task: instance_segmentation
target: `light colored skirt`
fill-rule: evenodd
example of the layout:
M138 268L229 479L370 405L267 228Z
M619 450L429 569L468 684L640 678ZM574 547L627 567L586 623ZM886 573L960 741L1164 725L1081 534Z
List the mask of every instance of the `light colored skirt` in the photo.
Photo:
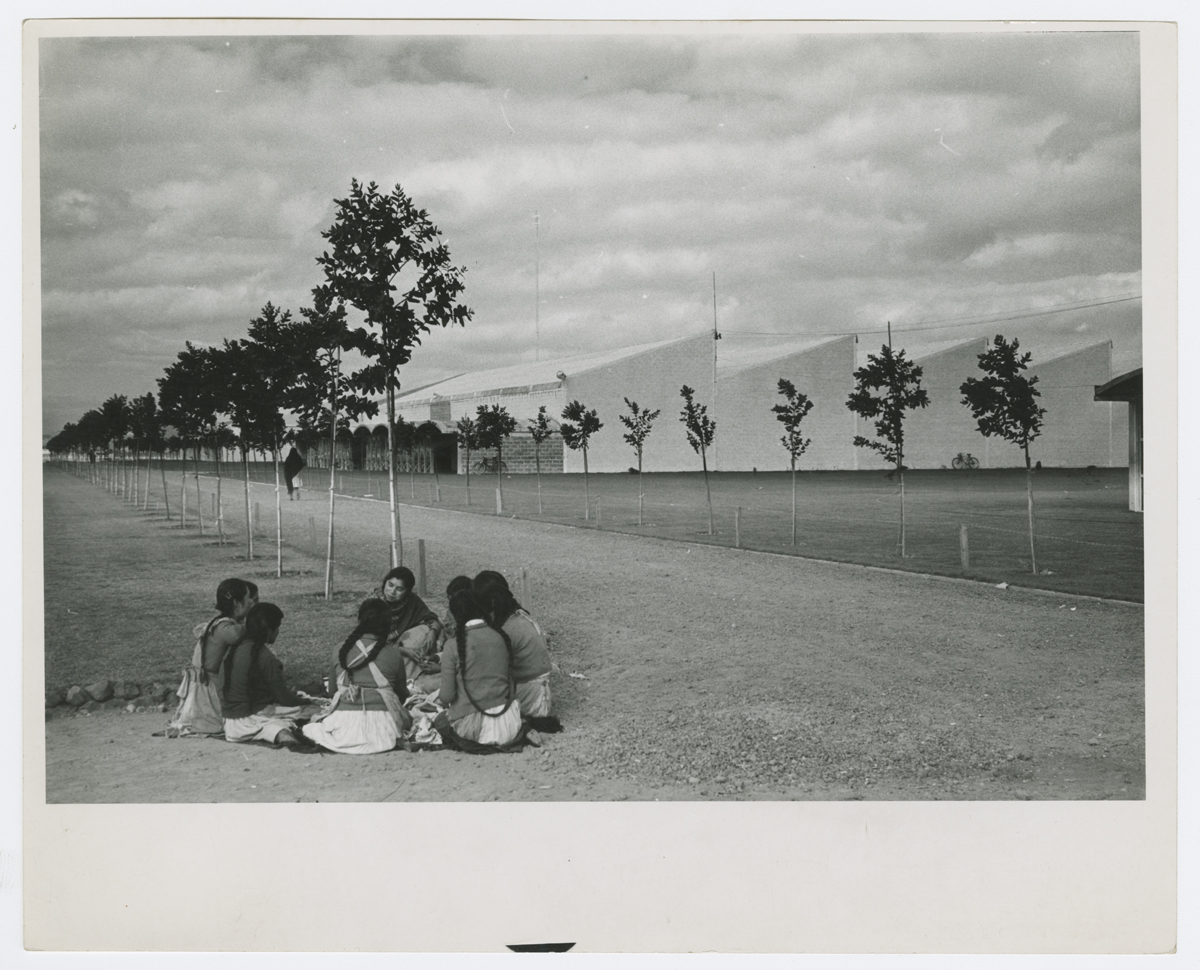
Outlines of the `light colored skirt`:
M223 720L226 741L241 742L260 740L270 743L275 743L278 734L286 729L294 729L297 725L297 716L303 708L268 705L257 713L241 718Z
M519 701L513 701L506 712L498 717L488 716L479 712L473 712L461 718L450 722L455 732L462 738L482 744L502 746L512 742L519 734L521 727L521 706ZM489 709L489 712L499 712L505 707L501 704Z
M305 725L302 730L306 737L330 750L341 753L365 755L385 752L393 749L402 736L397 729L395 718L386 710L363 710L343 709L334 711L322 719Z
M215 675L207 674L201 668L192 667L185 669L177 694L180 699L178 708L170 724L181 735L218 736L224 731L221 695Z
M549 681L550 673L549 672L530 681L516 685L516 696L520 704L522 714L531 717L548 717L551 712L551 705L552 699Z

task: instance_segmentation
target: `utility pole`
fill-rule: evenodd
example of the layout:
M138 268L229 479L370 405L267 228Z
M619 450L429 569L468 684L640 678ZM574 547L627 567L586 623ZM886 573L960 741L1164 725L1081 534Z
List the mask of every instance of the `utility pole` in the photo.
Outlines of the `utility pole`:
M712 380L712 420L717 420L717 343L721 338L717 325L717 301L715 275L715 270L712 275L713 289L713 357ZM713 471L717 470L718 466L717 457L717 442L715 436L712 447L713 463Z
M540 359L539 343L540 339L540 323L539 319L540 307L540 220L539 213L535 211L534 217L535 231L535 362Z

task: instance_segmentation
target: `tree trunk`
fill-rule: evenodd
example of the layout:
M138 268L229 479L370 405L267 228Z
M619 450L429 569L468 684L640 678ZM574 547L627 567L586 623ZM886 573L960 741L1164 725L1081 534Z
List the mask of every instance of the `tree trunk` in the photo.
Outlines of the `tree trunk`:
M186 446L180 448L181 472L181 490L180 511L181 517L180 528L185 530L186 526Z
M337 372L335 369L331 382L331 446L329 500L327 532L327 548L324 592L326 600L330 600L332 596L334 550L335 480L335 462L338 413ZM389 412L389 445L391 440L391 416ZM340 349L335 366L340 369ZM392 490L393 510L394 508L394 489ZM389 395L389 405L392 400Z
M273 455L275 478L275 502L277 541L276 540L277 577L282 577L282 524L280 488L281 490L279 456L279 443L277 439L273 443Z
M1024 447L1027 477L1027 500L1028 520L1031 560L1032 574L1037 575L1038 571L1037 567L1034 532L1034 508L1032 482L1032 473L1031 462L1027 443Z
M900 536L899 540L900 550L900 554L902 559L906 557L906 530L905 507L905 490L903 464L898 462L897 466L900 484Z
M502 442L498 442L497 447L497 464L496 468L497 480L497 494L500 500L500 508L502 508L502 470L503 466L502 455Z
M535 442L535 465L537 477L537 488L538 510L539 515L543 514L542 495L540 476L540 443Z
M219 544L223 546L226 540L224 534L223 523L221 457L219 444L214 443L214 450L216 478L216 522Z
M466 456L465 460L466 480L466 503L468 507L471 506L470 477L471 464L470 466L471 450L469 446L465 448Z
M638 479L639 491L638 524L640 528L643 524L643 516L644 494L642 472L642 453L639 446L638 455Z
M792 506L792 533L791 542L794 547L797 542L797 522L796 499L796 475L795 458L793 457L791 462Z
M133 467L133 483L132 494L134 507L137 507L140 503L140 442L135 444Z
M199 470L200 471L201 448L198 443L195 448L194 475L197 497L197 519L200 536L204 535L202 509L202 501Z
M247 562L252 561L254 557L253 542L253 525L251 512L250 489L250 476L248 456L248 449L243 445L242 450L244 474L244 492L247 547Z
M706 447L702 444L701 449L702 465L706 488L706 494L708 509L708 533L710 536L714 534L713 521L713 515L711 499L711 494L707 469L706 456Z
M388 457L390 520L391 537L390 556L392 569L402 564L403 552L399 521L395 480L397 443L395 437L394 423L395 419L395 397L394 390L389 384L386 394L388 418Z
M170 520L169 497L169 493L167 480L165 472L165 448L160 454L160 472L162 480L164 507L168 521Z
M587 448L583 447L584 475L585 497L585 521L590 520L590 499L588 485L588 465Z

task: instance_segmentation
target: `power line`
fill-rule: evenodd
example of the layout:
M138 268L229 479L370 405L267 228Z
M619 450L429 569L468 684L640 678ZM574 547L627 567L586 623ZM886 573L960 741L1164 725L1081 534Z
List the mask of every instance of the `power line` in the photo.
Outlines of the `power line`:
M956 318L928 322L927 324L898 328L899 332L918 332L1003 322L1122 303L1142 299L1141 293L1106 300L1062 303L1039 309L1015 312L1002 311L998 314ZM806 331L801 333L761 332L724 328L722 332L746 336L804 337L813 336L848 336L858 334L887 333L887 328L870 329L856 328L844 330Z

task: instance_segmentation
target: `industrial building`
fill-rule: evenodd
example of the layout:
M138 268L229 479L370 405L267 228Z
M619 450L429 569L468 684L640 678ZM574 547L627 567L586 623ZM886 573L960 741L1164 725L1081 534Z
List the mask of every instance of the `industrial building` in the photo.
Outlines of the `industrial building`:
M777 380L787 378L814 403L802 427L811 444L797 466L811 471L885 468L877 452L853 446L854 435L873 436L873 428L845 407L854 386L854 372L878 346L851 336L778 342L765 346L739 346L732 341L715 342L711 331L696 336L463 374L400 394L396 412L410 423L434 422L441 432L432 449L416 450L403 460L416 462L417 470L464 471L466 457L455 438L454 423L485 405L501 404L518 422L518 431L504 444L504 464L511 473L534 471L536 450L526 428L543 405L556 425L566 404L575 399L596 410L603 425L589 447L589 469L600 472L624 471L637 464L635 452L624 440L619 415L626 412L625 398L661 412L643 450L646 471L698 471L699 459L688 444L680 418L682 384L690 385L718 425L708 467L718 471L784 470L790 459L780 440L783 430L770 408L781 401ZM1046 467L1124 467L1129 463L1130 418L1122 398L1100 397L1096 389L1111 380L1111 344L1105 341L1040 361L1035 347L1029 374L1036 375L1046 413L1042 434L1031 447L1031 458ZM959 452L972 454L983 468L1023 467L1024 455L1013 445L980 435L958 388L966 378L978 375L977 357L988 347L984 337L947 344L906 347L908 355L921 366L930 406L910 413L906 423L905 465L916 469L948 467ZM346 447L353 467L386 468L386 417L359 423ZM565 448L557 433L536 449L543 472L580 472L583 468L582 454Z

